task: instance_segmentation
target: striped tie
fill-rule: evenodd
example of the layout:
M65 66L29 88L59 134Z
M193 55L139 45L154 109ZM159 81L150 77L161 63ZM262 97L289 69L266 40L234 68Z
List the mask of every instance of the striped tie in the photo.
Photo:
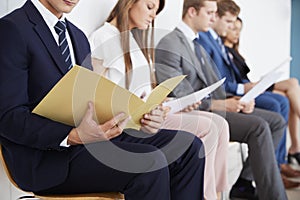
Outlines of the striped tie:
M219 38L218 36L217 41L221 49L222 55L228 65L230 65L230 62L228 57L227 52L223 43L220 37Z
M63 58L66 64L66 66L68 70L72 68L73 65L72 64L71 58L70 51L67 40L66 35L66 25L64 21L58 21L54 27L55 30L59 37L59 47L61 51Z

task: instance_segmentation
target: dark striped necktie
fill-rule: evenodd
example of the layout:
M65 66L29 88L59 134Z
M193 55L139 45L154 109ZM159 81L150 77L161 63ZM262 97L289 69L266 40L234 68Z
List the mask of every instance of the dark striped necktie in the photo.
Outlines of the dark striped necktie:
M230 62L228 57L227 52L221 38L219 37L218 36L217 41L221 49L222 55L228 65L230 65Z
M72 64L70 51L67 40L66 35L66 23L63 21L58 21L54 27L55 30L59 37L59 47L61 51L62 56L66 64L66 66L68 70L72 68L73 65Z

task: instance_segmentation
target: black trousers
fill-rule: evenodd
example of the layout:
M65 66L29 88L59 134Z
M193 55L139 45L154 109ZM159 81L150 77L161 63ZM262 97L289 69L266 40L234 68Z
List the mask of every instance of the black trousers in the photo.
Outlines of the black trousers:
M70 162L70 166L68 176L63 184L54 187L37 193L41 195L50 194L64 194L91 193L111 191L116 191L124 193L125 199L132 200L162 200L175 199L182 200L186 199L191 200L199 200L203 199L203 185L205 160L204 155L204 148L201 141L193 135L182 131L162 130L154 135L149 135L139 131L127 129L118 137L110 141L95 143L83 146L78 146L72 149L74 152Z

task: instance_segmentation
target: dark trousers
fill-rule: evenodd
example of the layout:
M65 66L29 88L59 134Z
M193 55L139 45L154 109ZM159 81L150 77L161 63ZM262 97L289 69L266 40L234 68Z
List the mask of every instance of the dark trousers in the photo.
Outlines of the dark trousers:
M284 119L277 113L255 108L252 114L235 113L227 112L225 116L224 113L218 113L224 116L229 123L230 131L230 140L242 143L246 143L248 146L248 157L243 165L243 167L239 177L249 180L253 180L255 181L259 199L263 200L267 199L278 200L287 200L285 190L276 161L274 150L278 145L282 136L285 125Z
M64 183L52 188L37 193L41 195L52 194L97 193L95 192L116 191L124 193L126 199L131 200L160 200L176 199L181 200L185 199L194 200L198 200L203 199L203 190L204 168L205 161L204 154L204 148L201 141L193 135L182 131L161 130L160 132L154 135L150 135L134 130L126 130L120 136L110 141L95 143L83 146L71 147L74 152L70 162L69 174Z
M267 91L260 95L255 99L256 107L267 110L279 113L285 120L287 124L289 112L289 102L287 98L287 97L282 96L282 95ZM278 164L285 164L287 163L286 158L286 129L285 129L282 137L280 141L280 142L275 150L276 154L276 159Z

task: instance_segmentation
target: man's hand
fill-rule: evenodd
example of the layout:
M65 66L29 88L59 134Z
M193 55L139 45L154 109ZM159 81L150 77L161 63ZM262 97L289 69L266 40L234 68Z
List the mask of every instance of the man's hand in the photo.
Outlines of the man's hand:
M239 100L238 98L232 97L233 98L229 98L225 100L225 108L227 112L233 112L237 113L241 111L243 109L243 105L242 104Z
M256 101L252 100L251 101L247 103L243 102L240 103L243 105L243 109L241 111L244 113L248 114L253 112L255 106L255 102Z
M110 120L100 125L93 119L94 108L94 104L90 101L88 104L88 109L85 114L81 122L77 128L72 129L68 137L68 144L72 145L89 143L102 141L109 140L120 135L121 134L129 119L130 118L123 119L125 115L124 113L121 113L117 115Z

